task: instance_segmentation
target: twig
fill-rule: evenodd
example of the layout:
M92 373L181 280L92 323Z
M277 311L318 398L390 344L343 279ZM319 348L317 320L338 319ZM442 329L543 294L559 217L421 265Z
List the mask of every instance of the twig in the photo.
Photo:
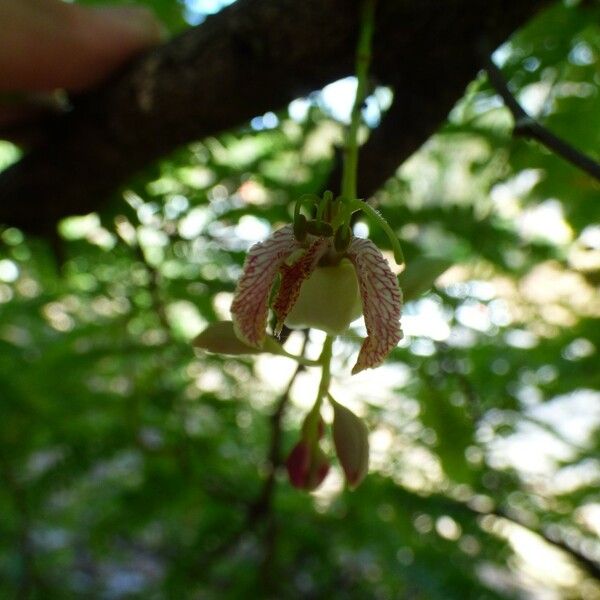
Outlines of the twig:
M250 507L248 515L250 520L257 519L269 512L271 505L272 497L274 489L276 472L282 463L281 451L282 423L284 413L289 401L291 389L297 377L306 368L302 365L298 364L285 390L280 397L271 418L271 439L267 462L267 466L268 474L260 494ZM303 357L306 344L306 337L301 354Z
M276 472L283 462L281 445L282 437L282 425L284 413L290 398L291 389L299 374L306 368L302 365L298 364L284 392L280 398L271 417L271 442L268 457L268 475L261 494L253 506L254 518L259 514L264 516L266 522L264 534L263 554L260 569L260 574L264 592L271 590L275 581L273 577L275 573L272 562L277 555L277 537L278 529L274 514L271 509L276 480ZM304 330L304 339L300 355L304 357L309 335L309 330Z
M600 164L555 135L543 126L526 112L509 90L508 85L501 71L488 54L486 68L490 82L512 114L515 122L513 134L536 140L554 153L600 182Z
M511 513L501 508L488 512L486 513L478 513L483 515L488 514L505 519L530 531L540 537L547 543L566 553L576 562L578 566L596 580L600 581L600 565L596 562L583 554L577 549L573 547L566 542L552 534L543 528L536 529L528 525ZM479 512L467 506L473 513Z
M585 571L591 576L600 581L600 565L580 552L561 539L542 528L537 529L527 524L511 511L500 508L489 511L479 511L465 502L447 498L448 501L474 514L484 516L489 515L502 518L525 528L537 535L549 544L565 552ZM478 423L483 415L480 397L468 377L460 373L453 363L452 370L473 413L474 424ZM435 393L437 391L431 377L421 371L421 376L428 387ZM446 356L445 358L454 362L455 358ZM489 465L485 467L493 472ZM530 420L525 415L520 417Z
M600 581L600 565L543 527L537 528L527 523L512 511L499 507L488 510L480 510L470 504L468 500L464 501L444 495L432 494L427 497L433 501L437 500L444 505L444 510L461 514L467 516L484 517L489 516L503 519L518 526L522 527L540 538L545 542L567 554L577 565L581 569L596 580ZM407 494L422 502L423 498L415 495L415 492L402 486L398 486L398 493ZM406 504L405 498L401 498L400 506Z
M281 446L283 417L290 398L290 392L299 374L306 368L302 365L298 364L285 389L279 398L271 417L271 436L269 448L266 459L267 469L267 476L255 500L247 504L245 517L240 528L224 539L193 564L193 571L197 572L200 568L203 572L214 561L234 548L245 534L257 529L262 522L266 523L265 534L264 553L260 571L266 585L271 583L270 562L275 555L276 547L276 526L271 509L276 480L276 473L282 462ZM300 355L304 357L309 332L305 329L304 336L304 341Z

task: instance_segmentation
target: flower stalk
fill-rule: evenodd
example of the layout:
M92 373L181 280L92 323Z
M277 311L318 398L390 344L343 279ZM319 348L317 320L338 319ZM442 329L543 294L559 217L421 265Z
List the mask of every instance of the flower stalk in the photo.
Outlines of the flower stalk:
M319 361L321 365L322 373L318 393L318 402L321 402L322 398L328 394L331 377L331 367L332 349L334 338L334 336L328 335L325 340L323 346Z
M345 158L343 168L341 194L344 202L348 203L356 198L358 155L358 134L361 121L361 109L367 94L368 84L368 73L371 57L371 45L374 28L375 0L365 0L362 8L360 32L356 52L356 60L355 65L357 84L357 89L351 113L350 123L346 133L345 146Z

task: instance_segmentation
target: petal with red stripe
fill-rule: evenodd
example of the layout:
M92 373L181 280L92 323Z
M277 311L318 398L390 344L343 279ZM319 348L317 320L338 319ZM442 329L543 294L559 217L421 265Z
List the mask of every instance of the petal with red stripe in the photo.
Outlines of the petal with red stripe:
M254 347L261 347L265 339L269 294L276 276L281 266L287 257L301 247L294 235L292 226L288 225L278 230L263 242L254 245L250 250L246 258L242 275L237 285L231 309L232 318L236 335L245 343Z
M368 239L353 238L345 254L354 264L358 278L364 317L368 335L361 348L357 361L352 370L353 375L365 369L379 366L388 354L397 344L403 336L400 325L400 318L402 302L401 292L396 278L385 259L375 244Z
M277 323L275 334L279 334L287 316L296 302L298 298L302 284L312 273L317 266L321 258L327 250L329 243L327 239L323 238L319 238L311 244L311 245L303 255L291 265L282 264L281 269L281 273L282 277L280 287L273 305L273 309L277 319Z

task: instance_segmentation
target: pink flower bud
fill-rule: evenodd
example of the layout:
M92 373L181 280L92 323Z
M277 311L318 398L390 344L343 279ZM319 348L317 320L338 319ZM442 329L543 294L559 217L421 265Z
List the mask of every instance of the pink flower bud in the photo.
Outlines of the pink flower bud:
M347 482L351 489L356 488L362 481L368 472L369 458L369 449L368 430L364 422L347 408L332 400L334 410L333 433L334 442L337 456L344 471Z
M293 448L286 461L286 465L290 481L294 487L310 491L314 490L320 485L327 475L329 470L329 464L325 455L317 443L311 444L302 438Z

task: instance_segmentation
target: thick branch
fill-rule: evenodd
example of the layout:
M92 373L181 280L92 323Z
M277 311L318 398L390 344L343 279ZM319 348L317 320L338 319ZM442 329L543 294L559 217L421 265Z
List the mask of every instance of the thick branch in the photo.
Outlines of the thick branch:
M548 149L581 170L587 173L600 182L600 164L555 135L543 126L526 112L509 90L508 85L501 71L490 58L487 63L487 71L491 84L503 100L506 106L511 112L515 122L514 133L518 135L536 140Z
M53 228L57 219L70 214L79 214L101 209L104 202L137 171L181 145L238 126L258 114L284 107L288 102L352 72L359 4L345 0L242 0L138 60L99 90L74 100L74 111L49 123L45 142L0 176L0 222L39 232ZM378 7L372 72L382 81L395 86L396 104L385 126L371 138L362 156L358 195L364 196L373 191L436 130L479 67L477 47L482 36L498 45L548 0L524 0L517 2L490 0L483 11L480 0L447 0L442 10L438 0L381 0Z

